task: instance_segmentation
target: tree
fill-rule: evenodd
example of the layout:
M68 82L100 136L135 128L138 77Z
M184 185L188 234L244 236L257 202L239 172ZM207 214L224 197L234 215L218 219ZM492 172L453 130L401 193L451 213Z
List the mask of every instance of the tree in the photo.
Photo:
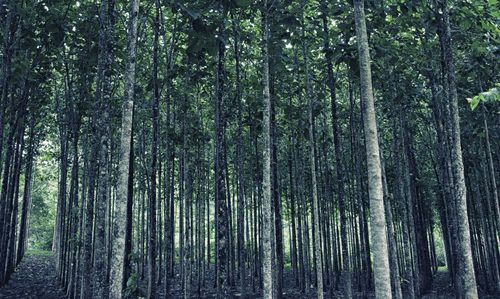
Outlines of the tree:
M268 19L269 9L267 0L265 0L262 9L263 35L263 63L262 67L263 87L263 102L264 106L263 115L263 141L264 145L263 150L263 195L262 199L263 235L262 239L263 245L262 277L263 281L263 298L274 298L273 277L272 251L271 240L272 236L271 193L271 122L270 117L271 109L271 105L269 73L269 55L268 51L269 45L269 23Z
M369 48L364 9L364 4L363 0L354 0L354 8L360 72L360 90L364 115L363 119L366 148L366 153L368 173L368 185L370 201L371 225L372 250L374 258L375 293L377 298L392 298L390 279L390 273L387 242L386 223L384 207L381 166L377 127L372 84Z
M218 27L218 33L221 37L217 42L217 58L216 81L215 126L216 126L215 135L216 148L215 159L216 200L217 228L217 250L217 295L219 299L227 296L228 249L228 215L226 199L226 189L225 187L226 173L224 165L224 150L225 146L224 142L225 126L225 103L224 99L225 95L225 71L224 67L225 59L225 46L222 40L225 35L225 25L223 20ZM221 1L218 8L219 11L225 12L225 9Z
M343 291L345 298L352 298L352 286L349 259L349 254L347 230L347 224L346 205L344 195L344 186L345 182L344 177L344 170L342 150L338 121L336 88L333 70L333 65L332 61L333 51L330 47L328 24L326 11L328 6L324 0L323 5L325 6L322 15L322 23L325 36L324 46L327 65L328 86L330 93L332 126L336 168L337 182L338 196L340 215L341 234L342 256L343 265L342 266L342 281Z
M447 1L445 0L441 2L443 12L442 17L443 51L446 79L448 84L449 118L447 121L451 127L451 136L449 136L451 143L451 151L450 162L452 170L452 175L454 184L453 191L456 203L456 212L458 235L458 270L456 274L459 278L455 280L457 289L457 296L465 298L478 298L477 287L472 259L471 242L469 223L468 219L466 191L460 133L460 118L458 108L458 96L456 87L455 70L453 58L451 39L449 15Z
M122 112L121 138L120 145L119 172L119 179L117 189L117 197L115 200L115 214L113 226L113 243L110 278L111 283L110 290L110 298L121 298L125 278L124 273L125 261L127 252L125 250L126 236L126 226L129 221L127 212L129 187L129 175L130 167L133 119L134 101L135 71L135 63L138 15L139 11L139 0L131 0L129 4L130 8L127 41L127 60L125 74L126 79L125 90ZM132 238L129 234L128 238Z

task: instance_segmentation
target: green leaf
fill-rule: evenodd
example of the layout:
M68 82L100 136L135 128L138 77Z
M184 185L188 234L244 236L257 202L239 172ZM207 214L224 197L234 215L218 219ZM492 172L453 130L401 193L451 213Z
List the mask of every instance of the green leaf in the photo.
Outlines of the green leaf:
M481 96L476 96L472 98L469 98L467 99L469 103L471 109L473 112L478 105L481 100Z
M471 108L471 110L475 110L475 109L479 104L481 102L489 103L496 102L500 102L500 89L499 91L500 84L497 83L496 86L498 87L494 87L485 92L480 93L480 94L473 97L467 99Z

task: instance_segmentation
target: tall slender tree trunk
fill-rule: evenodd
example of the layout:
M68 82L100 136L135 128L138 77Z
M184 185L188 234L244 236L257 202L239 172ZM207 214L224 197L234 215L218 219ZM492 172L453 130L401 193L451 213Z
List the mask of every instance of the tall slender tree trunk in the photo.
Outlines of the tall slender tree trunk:
M132 116L131 142L130 147L129 169L128 182L127 202L126 215L127 220L125 229L124 260L123 265L122 286L122 290L126 287L128 279L129 279L132 273L132 259L130 255L133 251L133 217L134 195L134 156L135 158L134 149L134 135L133 137L134 129L134 116ZM135 245L138 247L138 244Z
M56 224L54 228L54 236L53 243L55 247L56 255L56 267L59 279L61 278L62 272L63 248L65 244L62 239L63 237L63 230L65 219L65 217L67 190L68 155L68 138L66 114L66 108L59 107L58 118L60 125L59 132L60 158L59 171L58 194Z
M156 298L156 259L157 255L156 248L156 240L157 236L156 231L156 217L157 181L158 144L159 134L159 99L158 64L159 64L158 57L160 22L160 0L155 0L155 7L154 31L153 52L153 87L154 95L152 109L152 128L151 169L151 174L150 191L148 205L148 226L149 230L148 247L148 279L147 298Z
M8 93L10 84L11 66L12 55L13 53L12 44L13 40L12 27L17 27L13 23L15 16L15 11L12 10L6 13L5 20L2 20L3 33L2 62L0 82L1 86L0 97L0 140L4 141L3 140L5 127L4 123L6 114ZM3 156L4 144L3 142L0 142L0 162L1 162ZM3 165L0 163L0 173L2 173L2 169ZM2 279L0 277L0 284L2 283ZM1 9L4 9L3 4Z
M191 170L190 157L187 156L189 155L186 150L184 161L185 165L185 178L183 183L184 185L184 194L183 198L185 209L185 229L183 239L184 237L184 256L180 257L184 259L184 271L183 298L187 299L191 298L191 274L192 270L191 263L192 258L191 249L192 244L191 239L192 228L191 224L192 210L192 188L193 182ZM183 138L186 139L186 133Z
M457 266L458 266L456 292L457 297L471 299L478 298L477 287L472 258L471 241L467 204L466 191L462 153L460 131L460 120L458 106L458 96L456 86L455 70L453 58L451 34L447 0L442 0L442 31L444 39L444 60L446 76L448 84L448 98L450 109L449 121L451 126L451 166L454 185L454 195L456 203L456 208L458 235L458 261Z
M29 214L30 214L31 204L32 199L31 196L31 190L33 179L33 163L36 143L35 138L36 138L35 129L36 122L33 117L30 122L30 133L29 142L26 165L25 168L25 182L23 195L23 199L21 219L19 231L19 236L17 252L17 258L16 265L20 262L24 255L26 250L28 234ZM1 135L0 138L1 141Z
M383 160L382 152L380 153L381 159L381 166L383 186L384 196L384 205L387 222L387 236L388 240L389 260L391 271L391 283L393 294L393 299L399 299L403 298L402 293L400 281L400 273L396 248L395 232L393 222L391 206L388 187L384 160Z
M24 126L24 121L22 121L17 131L16 146L14 162L12 166L12 176L10 182L11 182L7 198L8 204L7 213L7 224L6 231L7 237L4 244L5 246L3 251L7 253L3 256L5 261L5 268L1 269L4 273L4 277L8 280L15 269L15 256L16 252L15 249L17 226L18 210L19 196L20 182L21 166L23 162L24 140L25 129Z
M245 262L246 258L245 247L245 230L244 225L245 221L244 212L245 208L243 167L244 157L242 147L243 121L242 119L243 109L241 85L240 44L240 32L239 19L232 19L235 23L234 34L235 67L236 77L236 87L237 121L238 123L236 140L237 178L238 203L237 212L237 255L239 278L239 285L240 291L244 297L246 290L246 269Z
M228 263L228 221L225 184L224 150L225 113L224 110L225 103L224 98L225 72L224 68L225 58L225 46L223 42L219 40L218 45L217 74L216 77L216 111L215 115L216 133L215 177L216 185L216 232L217 236L216 249L216 261L217 267L216 276L217 297L222 298L226 297L228 292L227 287L228 283L227 279ZM225 25L223 21L219 28L219 36L225 36Z
M400 203L401 220L402 232L402 243L404 254L401 259L402 270L401 270L406 287L405 290L406 296L411 299L415 298L415 288L412 261L410 237L410 234L408 226L408 211L406 201L406 192L403 167L404 167L404 159L402 156L404 153L402 147L402 133L395 133L398 132L395 124L393 128L394 134L395 167L395 173L397 181L396 197Z
M388 299L392 298L390 279L390 274L386 225L384 206L380 156L374 100L371 73L370 58L363 0L354 0L354 8L360 71L361 99L363 103L362 107L364 114L364 129L366 149L368 174L368 183L370 206L371 235L375 284L375 294L377 298L384 298Z
M494 213L497 220L497 225L493 230L500 234L500 226L498 225L500 222L500 218L499 201L497 184L496 179L496 174L493 160L490 140L489 133L489 128L486 115L486 107L482 104L482 112L483 124L485 135L485 142L486 148L485 150L487 158L488 170L489 174L489 178L491 182L491 186L493 193L493 197L492 201L493 205Z
M117 195L115 201L113 232L113 243L111 259L110 284L110 298L121 298L125 278L124 273L126 256L127 226L132 215L128 213L129 199L129 174L131 163L131 150L133 121L134 99L135 73L136 42L137 36L137 25L139 5L139 0L130 0L129 5L130 12L128 21L127 48L127 57L125 73L125 91L122 110L122 117L120 147L120 155L118 163L119 172L118 170Z
M267 0L264 0L264 4L262 13L263 29L263 102L264 106L263 115L263 174L262 219L262 226L263 236L261 245L263 252L262 268L263 294L263 299L272 299L274 290L273 285L273 277L272 248L271 244L272 232L272 207L271 203L272 199L271 194L271 104L270 89L269 66L269 22L268 18L269 10Z
M273 252L276 256L275 267L276 267L275 280L274 286L276 299L282 298L283 290L284 251L283 244L283 232L281 210L281 202L279 186L278 163L277 130L275 106L275 102L276 96L273 96L274 92L271 92L271 97L274 98L271 102L271 143L272 151L271 155L272 163L272 189L274 220L274 233L275 239L273 243L275 248ZM269 90L273 90L273 87Z
M323 266L322 255L320 218L317 180L316 169L315 128L313 112L314 102L314 96L312 88L311 77L309 69L308 54L309 54L305 40L306 39L304 17L302 14L302 52L304 61L305 69L306 92L308 107L308 129L309 133L310 161L312 188L312 192L313 242L313 261L315 266L316 276L317 298L322 299L323 297ZM304 10L306 2L302 1L302 9Z
M67 260L69 267L68 271L67 296L71 298L76 289L77 263L77 235L79 212L78 204L79 200L79 170L80 166L79 151L79 144L81 120L81 114L77 109L78 105L72 98L71 103L71 107L70 114L72 119L71 126L73 140L72 141L72 150L73 154L70 193L69 218L69 223L68 232L70 240L68 248L69 252Z
M97 124L93 124L91 133L89 131L90 149L90 158L88 162L89 166L87 184L87 190L85 214L85 229L82 272L83 271L81 286L81 298L87 299L92 298L92 274L93 262L92 258L93 250L92 251L93 243L94 203L95 187L96 183L97 167L98 145L97 128Z
M99 110L101 114L98 121L99 153L99 166L97 193L95 208L95 232L94 255L95 259L93 269L93 296L99 298L108 298L107 276L108 272L108 260L106 224L108 206L111 199L109 197L109 190L110 176L109 169L111 133L110 126L111 84L112 50L112 32L114 8L114 0L102 0L100 15L99 46L99 52L100 58L98 69L100 80L98 78L98 92Z
M337 190L340 214L341 237L342 255L343 265L342 263L341 285L343 289L343 294L345 298L352 298L352 291L351 274L348 243L347 236L347 222L344 193L344 170L341 145L337 111L335 77L334 79L332 59L333 51L330 47L329 43L327 19L326 13L323 13L323 29L325 33L325 37L324 44L326 55L328 83L328 87L330 92L333 135L336 169ZM326 2L323 2L326 10Z

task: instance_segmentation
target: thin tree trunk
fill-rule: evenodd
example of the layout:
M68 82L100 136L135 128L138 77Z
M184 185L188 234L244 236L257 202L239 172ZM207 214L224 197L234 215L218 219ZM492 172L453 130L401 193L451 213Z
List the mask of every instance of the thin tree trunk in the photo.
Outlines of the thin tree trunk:
M191 225L192 197L192 186L193 182L192 178L190 160L186 153L184 158L185 168L184 172L185 174L185 178L183 183L185 184L184 189L185 195L184 193L183 199L185 202L185 220L184 243L184 256L180 257L184 259L184 270L183 299L189 299L191 296L191 270L192 272L191 263L192 258L191 251L191 235L192 229ZM186 139L186 133L183 138Z
M228 220L226 199L225 180L226 174L224 164L224 130L225 126L224 97L224 85L225 77L224 64L225 46L222 41L218 41L218 51L216 85L216 111L215 116L216 132L216 154L215 158L216 204L216 228L217 240L216 245L217 273L216 277L217 297L222 298L226 297L228 292L227 287L228 283L227 279L228 263ZM224 21L219 27L219 34L224 37L225 31Z
M349 263L349 252L347 236L347 223L344 193L344 170L342 154L342 149L340 141L340 135L338 123L335 80L333 72L332 56L333 52L329 45L327 18L327 14L323 13L323 29L325 33L325 47L327 67L328 87L330 92L333 135L336 169L337 190L340 214L341 237L342 253L342 260L341 285L343 289L343 294L345 298L352 298L352 294L351 271Z
M387 236L388 240L389 260L391 271L391 285L393 292L393 299L399 299L403 298L402 295L401 285L399 280L400 274L397 252L396 251L395 236L396 236L393 224L392 212L385 169L385 164L381 154L381 164L382 178L384 194L384 204L385 212L387 219Z
M34 151L36 140L35 129L36 121L32 117L30 125L30 133L29 142L25 172L25 182L23 196L23 203L22 208L21 221L19 231L19 236L17 252L17 258L16 265L20 262L24 255L26 250L28 234L28 228L29 216L31 208L31 190L33 179L33 169ZM1 141L1 135L0 138Z
M263 30L263 102L264 106L263 115L263 184L262 211L263 236L261 245L263 252L262 268L263 294L264 299L273 299L273 274L274 272L272 260L272 248L271 244L272 232L272 217L271 213L272 209L271 200L272 202L271 191L271 103L270 90L269 67L269 39L270 37L268 19L269 10L267 0L264 0L264 4L262 14Z
M321 238L321 231L319 215L319 203L317 182L316 169L315 128L313 112L314 102L311 79L311 75L309 70L308 53L309 53L305 42L305 28L304 17L302 14L302 52L304 61L305 69L306 92L308 107L308 119L309 125L308 129L309 133L310 162L312 185L312 212L313 222L312 226L313 230L313 259L315 266L316 276L317 298L322 299L323 297L323 268ZM303 10L306 2L302 2L302 8Z
M232 19L236 23L234 29L235 33L234 42L235 59L236 87L237 119L238 124L236 140L237 177L238 187L237 185L238 195L237 220L237 254L239 278L239 286L242 296L244 296L246 292L246 271L245 262L246 258L245 247L245 232L244 225L245 221L244 212L245 208L243 167L244 159L242 148L242 142L243 122L242 117L243 109L243 105L241 97L241 84L240 47L239 41L240 39L240 34L239 19Z
M486 114L486 107L482 104L482 113L483 123L485 135L485 141L486 147L485 151L487 156L488 166L489 178L491 182L491 186L493 193L493 200L492 200L494 211L495 217L497 220L497 226L494 230L498 233L500 233L500 226L498 226L499 221L500 217L499 204L498 190L496 180L496 174L493 161L492 154L490 139L489 134L489 129Z

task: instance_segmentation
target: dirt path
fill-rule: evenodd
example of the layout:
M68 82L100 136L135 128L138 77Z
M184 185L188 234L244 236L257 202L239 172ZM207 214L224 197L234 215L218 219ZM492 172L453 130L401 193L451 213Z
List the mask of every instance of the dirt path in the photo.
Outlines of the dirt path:
M58 284L55 272L54 257L48 253L46 254L39 254L35 255L31 254L25 256L11 277L8 283L4 287L0 288L0 298L24 298L49 298L53 299L64 298L64 295Z

